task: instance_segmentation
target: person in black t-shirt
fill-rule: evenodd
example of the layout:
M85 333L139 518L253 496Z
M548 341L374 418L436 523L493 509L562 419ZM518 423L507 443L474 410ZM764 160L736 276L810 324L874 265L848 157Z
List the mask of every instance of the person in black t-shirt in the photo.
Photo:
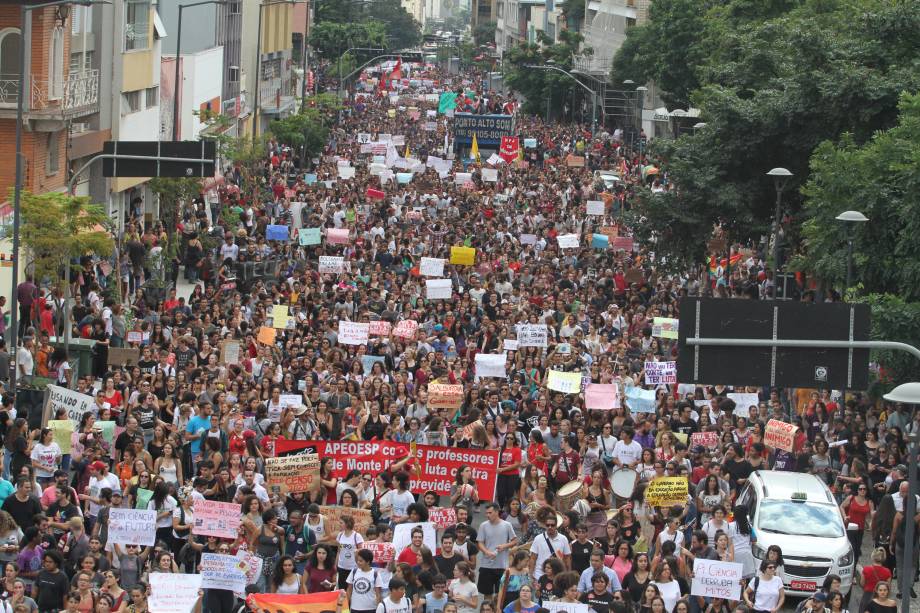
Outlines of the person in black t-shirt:
M741 446L737 443L733 443L727 446L725 458L723 465L723 470L727 474L729 483L732 489L737 492L746 484L748 478L753 471L752 465L744 458Z
M612 594L608 591L609 579L604 573L598 573L592 577L592 589L580 597L581 602L586 604L597 613L609 613L613 598Z
M571 569L581 574L590 564L590 559L591 553L596 546L593 542L588 540L588 529L585 524L580 523L575 527L576 539L570 543L571 549Z
M69 590L69 582L65 573L60 570L63 563L63 558L60 552L53 550L45 553L42 563L43 569L39 572L35 584L35 600L40 611L48 611L60 609L65 606L65 598Z
M23 531L35 524L35 516L44 512L38 499L32 495L32 482L26 477L19 477L16 481L16 492L11 496L7 497L3 504L2 509L11 515L19 528Z

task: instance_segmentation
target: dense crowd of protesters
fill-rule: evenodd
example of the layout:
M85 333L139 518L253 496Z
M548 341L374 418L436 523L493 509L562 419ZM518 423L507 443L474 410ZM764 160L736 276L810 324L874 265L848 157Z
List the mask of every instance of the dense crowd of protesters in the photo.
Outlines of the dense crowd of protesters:
M705 294L757 298L773 291L762 253L753 250L727 270L662 274L646 247L595 249L590 238L604 226L627 238L631 230L619 222L639 185L671 190L665 169L627 145L621 131L590 136L581 125L550 125L516 111L521 153L514 162L497 164L497 181L482 180L487 156L458 151L451 171L473 173L464 186L424 166L404 185L369 173L373 153L362 152L358 134L404 136L398 157L448 157L452 123L421 95L454 90L474 112L514 109L514 100L424 65L384 91L367 78L337 113L328 145L316 159L301 159L298 149L270 140L256 169L232 163L216 186L179 216L185 247L174 268L196 286L189 299L153 295L141 286L152 258L161 256L167 234L161 225L129 220L121 271L86 258L71 323L60 320L60 296L26 282L25 343L18 351L23 376L42 375L96 398L73 433L70 453L64 454L47 427L33 429L7 397L0 418L5 450L0 495L0 611L147 612L149 574L195 572L202 553L252 552L263 560L263 572L249 591L299 594L344 589L354 613L535 613L551 602L586 604L597 613L722 613L737 608L775 612L784 606L782 551L775 547L756 559L748 509L735 500L755 469L812 472L833 488L846 519L860 527L852 546L862 554L865 531L873 550L859 561L863 602L850 603L833 575L800 607L810 612L894 612L892 575L904 547L907 434L920 432L920 415L857 393L715 386L658 386L654 413L586 410L584 396L547 389L547 371L581 372L586 381L628 388L645 385L645 362L674 360L676 341L652 335L654 317L679 318L679 298ZM411 475L404 462L377 474L333 475L324 460L319 493L280 495L265 489L264 468L279 439L392 441L500 451L496 501L482 499L469 471L459 470L451 497L408 492ZM425 520L431 506L457 508L457 524L438 531L435 551L423 544L420 529L394 562L379 565L363 542L389 542L398 523ZM742 562L746 586L740 603L690 596L694 558ZM145 507L158 511L155 547L119 546L106 542L109 510L138 505L139 490L153 492ZM192 535L197 499L239 503L243 526L235 540ZM547 325L548 347L507 351L505 378L477 378L474 365L477 353L500 353L522 323ZM428 301L418 264L423 256L448 259L455 244L476 248L474 266L445 265L452 297ZM374 337L360 347L338 343L338 321L418 321L416 338ZM48 341L63 324L98 342L91 374L72 376L65 354ZM651 479L685 475L692 486L685 504L669 508L649 506L643 494ZM775 417L799 426L793 453L764 446L765 421ZM375 523L360 534L349 517L336 526L319 511L326 504L372 509ZM463 403L457 410L428 407L428 385L438 382L463 385ZM347 243L300 246L299 229L348 229ZM258 335L277 305L286 305L293 323L265 344ZM199 607L211 613L247 606L221 590L206 590ZM621 467L634 468L637 478L629 496L615 496L610 478ZM344 255L350 266L341 274L318 273L320 255ZM139 347L138 362L111 366L107 348ZM710 449L689 444L689 434L714 431L719 442ZM231 339L242 344L238 361L222 362L221 345ZM728 392L757 393L757 404L737 407ZM561 489L578 482L574 504L558 505ZM268 240L268 227L289 225L289 240ZM582 246L560 250L556 237L573 232ZM117 421L119 434L108 441L97 423ZM605 215L586 216L586 202L604 200ZM354 178L339 178L340 159L356 167ZM595 171L614 171L620 179L607 185ZM265 275L250 275L245 266L268 263ZM365 354L381 358L368 373L361 364ZM127 301L117 297L115 275L122 275ZM299 405L281 405L279 398L299 395ZM384 198L369 199L367 189L383 190Z

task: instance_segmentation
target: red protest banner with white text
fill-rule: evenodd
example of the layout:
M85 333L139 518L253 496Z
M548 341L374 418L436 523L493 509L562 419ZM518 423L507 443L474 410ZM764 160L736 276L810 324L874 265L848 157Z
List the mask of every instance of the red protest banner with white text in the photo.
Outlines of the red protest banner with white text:
M410 490L414 493L423 493L432 489L440 495L450 495L451 486L455 483L457 469L462 465L470 466L481 500L494 500L499 452L492 450L478 450L427 445L416 445L416 458L410 461L404 469L411 477ZM410 444L387 441L297 441L278 439L275 443L275 455L283 456L301 452L316 453L322 458L331 457L332 477L344 478L350 470L355 469L365 473L377 474L386 470L393 464L405 458L410 452Z

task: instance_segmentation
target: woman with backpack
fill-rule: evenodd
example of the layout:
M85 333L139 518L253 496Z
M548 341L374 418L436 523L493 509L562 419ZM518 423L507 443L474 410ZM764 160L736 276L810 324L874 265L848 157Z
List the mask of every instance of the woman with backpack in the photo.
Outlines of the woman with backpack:
M777 563L765 559L761 564L761 573L747 587L743 593L744 602L753 609L754 613L769 613L780 610L785 600L784 588L782 579L776 575Z

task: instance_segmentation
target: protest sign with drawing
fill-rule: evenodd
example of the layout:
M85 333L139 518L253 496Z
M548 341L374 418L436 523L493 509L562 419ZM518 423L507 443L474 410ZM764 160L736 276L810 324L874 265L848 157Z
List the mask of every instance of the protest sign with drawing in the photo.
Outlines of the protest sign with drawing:
M202 580L201 588L208 589L226 590L236 592L245 592L246 579L245 565L236 556L208 553L203 553L201 557L200 570Z
M269 492L288 493L305 492L312 491L319 486L319 472L320 462L318 454L300 454L290 456L265 459L266 479L265 485Z
M214 501L203 499L197 499L194 503L194 524L191 534L233 539L238 538L241 521L241 509L240 504Z

